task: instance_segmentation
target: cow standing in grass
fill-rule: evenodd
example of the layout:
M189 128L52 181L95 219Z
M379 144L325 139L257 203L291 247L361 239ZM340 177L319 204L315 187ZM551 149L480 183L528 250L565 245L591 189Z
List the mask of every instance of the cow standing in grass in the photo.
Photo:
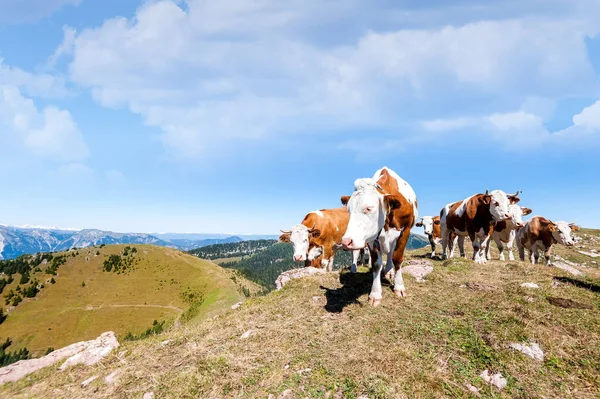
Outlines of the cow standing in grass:
M436 244L439 244L441 241L441 237L440 216L423 216L420 221L416 223L415 227L423 227L425 235L427 236L431 246L432 250L431 254L431 258L435 257ZM456 241L457 236L452 233L450 239Z
M491 237L495 242L499 251L499 258L501 261L505 261L504 250L504 244L506 244L509 260L514 260L513 250L513 246L516 236L517 231L525 225L521 217L531 214L533 210L514 204L509 205L510 214L512 215L511 219L499 222L494 225ZM486 251L486 258L491 261L491 256L490 251L491 245L488 245Z
M468 235L472 242L474 252L473 259L476 263L485 264L487 260L485 254L493 224L512 218L508 206L518 203L520 199L516 195L508 195L500 190L495 190L490 193L488 190L485 194L476 194L464 200L446 205L440 212L440 219L442 234L442 244L443 250L442 259L446 259L450 240L450 234L454 233L459 236L458 240L461 256L464 256L464 238Z
M552 265L550 256L552 244L556 243L570 247L576 243L571 235L571 233L580 229L573 223L568 223L563 221L555 222L540 216L536 216L527 222L524 227L518 230L516 239L519 252L520 260L524 262L525 256L525 249L529 250L531 263L537 265L539 258L539 253L538 249L544 250L544 254L548 265Z
M321 266L329 271L333 271L333 266L335 251L341 244L342 236L348 224L349 216L347 211L344 207L332 209L325 209L308 213L300 224L294 226L288 231L282 231L283 234L279 237L279 241L284 242L291 242L294 249L293 259L297 262L305 262L306 266L313 265L315 259L321 258ZM360 255L360 250L354 250L352 256L353 259L351 269L355 274Z
M383 167L371 178L357 179L354 184L355 189L351 196L344 196L340 199L347 207L349 215L348 226L342 239L343 249L354 250L369 247L370 251L373 274L373 282L368 301L374 306L378 306L382 299L382 290L380 277L383 265L382 260L383 253L388 254L386 276L391 276L393 266L394 275L393 279L394 285L393 289L397 296L402 297L406 296L406 290L403 280L401 270L405 250L410 234L410 230L415 223L418 215L416 194L410 185L389 168Z

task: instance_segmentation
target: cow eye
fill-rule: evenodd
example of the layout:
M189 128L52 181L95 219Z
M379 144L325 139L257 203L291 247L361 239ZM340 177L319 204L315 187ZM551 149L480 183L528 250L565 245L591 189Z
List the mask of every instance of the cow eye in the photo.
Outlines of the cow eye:
M497 202L494 202L495 207L496 206L499 206L499 202L495 201Z
M373 210L372 209L371 207L367 207L364 209L364 213L369 213Z

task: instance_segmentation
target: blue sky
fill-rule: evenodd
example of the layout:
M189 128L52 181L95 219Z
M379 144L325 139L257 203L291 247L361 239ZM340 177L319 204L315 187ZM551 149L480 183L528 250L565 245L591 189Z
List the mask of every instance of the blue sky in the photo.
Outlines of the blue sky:
M216 1L194 0L136 1L132 0L0 0L0 223L148 232L207 232L272 234L297 223L311 210L340 206L339 197L352 191L355 178L371 176L380 166L388 165L411 184L417 193L421 215L437 214L443 205L486 189L523 190L522 204L549 218L600 228L598 161L600 146L600 2L593 0L483 2L479 1L301 0Z

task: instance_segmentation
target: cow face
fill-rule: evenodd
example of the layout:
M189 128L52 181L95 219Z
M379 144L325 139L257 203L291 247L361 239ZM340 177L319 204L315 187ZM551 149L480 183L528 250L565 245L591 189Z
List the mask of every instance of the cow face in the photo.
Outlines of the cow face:
M510 204L509 208L511 216L510 222L511 221L515 228L522 228L525 224L521 217L529 214L533 211L529 208L525 208L515 204Z
M322 255L324 251L322 246L314 246L310 248L308 252L308 260L311 261L318 258Z
M425 216L421 218L421 222L416 223L417 228L418 227L423 227L424 229L424 233L429 236L433 234L434 222L433 217L429 216ZM439 224L439 220L436 220L437 224Z
M574 231L573 227L578 227L566 222L560 221L550 225L549 228L552 233L553 238L560 244L567 246L572 246L576 243L571 235L571 232Z
M348 200L346 205L349 212L349 222L345 233L342 239L342 246L347 250L365 248L366 244L375 240L384 225L388 212L400 206L399 200L391 195L386 195L379 191L381 189L373 179L359 179L355 181L355 190L352 195Z
M505 220L510 219L512 215L511 215L509 207L511 203L506 193L500 190L495 190L490 193L486 192L483 198L484 203L489 205L489 209L492 216L496 221L501 221Z
M299 225L293 226L291 230L286 232L280 237L280 241L285 242L291 242L294 249L293 259L298 262L307 260L308 256L308 253L310 245L310 240L319 236L321 231L315 229L311 229L300 223Z

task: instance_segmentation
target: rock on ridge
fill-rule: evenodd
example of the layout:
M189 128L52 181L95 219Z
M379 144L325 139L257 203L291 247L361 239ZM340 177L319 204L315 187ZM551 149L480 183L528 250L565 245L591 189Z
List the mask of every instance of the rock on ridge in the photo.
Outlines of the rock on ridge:
M279 275L275 282L277 290L282 289L290 280L304 277L319 273L325 273L325 269L321 269L310 266L310 267L301 268L297 269L292 269L284 272Z
M34 359L22 360L4 367L0 368L0 385L9 382L13 382L18 380L29 374L59 362L66 358L68 359L58 369L63 370L71 366L79 364L88 365L93 365L109 354L111 351L119 346L115 333L111 331L101 334L96 340L85 341L79 342L54 351L47 355L40 358Z

